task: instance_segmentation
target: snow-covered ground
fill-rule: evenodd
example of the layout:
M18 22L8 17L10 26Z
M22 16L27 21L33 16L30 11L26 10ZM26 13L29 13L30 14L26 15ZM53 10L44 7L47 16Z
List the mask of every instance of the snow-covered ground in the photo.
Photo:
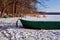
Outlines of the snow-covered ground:
M20 20L17 19L19 19L21 18L15 18L17 17L13 18L0 18L0 29L1 27L4 28L9 28L13 27L11 28L16 27L16 24L17 20L18 20L18 25L21 26L23 25L21 24Z
M17 29L12 28L14 29L10 28L12 29L0 30L0 40L60 40L60 30L39 30L27 29L21 29L23 28L19 29L15 28Z
M60 30L42 30L30 29L20 28L16 28L16 21L21 18L0 18L0 40L60 40ZM56 20L60 19L60 15L58 16L54 16L54 18L58 18ZM22 25L20 21L18 24ZM52 16L51 17L52 19Z

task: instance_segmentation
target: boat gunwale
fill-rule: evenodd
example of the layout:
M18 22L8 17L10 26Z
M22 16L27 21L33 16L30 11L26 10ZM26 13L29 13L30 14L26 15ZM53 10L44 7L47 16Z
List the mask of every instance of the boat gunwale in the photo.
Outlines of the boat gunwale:
M51 21L43 20L45 21L38 20L34 20L36 21L30 20L21 19L19 20L29 21L33 22L31 21L36 22L60 22L60 21Z

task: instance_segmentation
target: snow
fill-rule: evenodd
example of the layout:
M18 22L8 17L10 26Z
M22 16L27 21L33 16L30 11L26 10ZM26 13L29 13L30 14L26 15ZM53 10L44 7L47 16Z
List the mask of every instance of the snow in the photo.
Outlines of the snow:
M6 28L13 27L11 28L16 27L16 22L18 21L18 24L17 22L18 26L22 26L21 22L20 21L20 20L17 20L21 18L0 18L0 28L3 27L1 28Z
M40 14L40 18L33 17L29 16L27 16L21 19L24 19L22 20L34 21L60 21L60 15L46 15L46 17L44 17L41 15Z
M60 40L60 30L38 30L28 29L24 29L20 28L22 29L16 29L18 28L14 29L15 28L11 29L0 30L0 40Z
M0 18L0 40L60 40L60 30L44 30L42 29L42 30L36 30L36 29L25 29L25 28L18 28L16 27L16 21L21 18ZM59 19L60 15L59 16L54 16L53 18L56 18ZM21 22L19 22L18 24L22 25ZM21 21L19 20L19 21Z
M22 27L23 26L20 20L17 19L21 19L20 17L15 17L13 18L0 18L0 28L12 28L16 27L16 22L18 21L18 23L17 23L19 27ZM46 15L45 19L41 14L40 16L42 17L39 18L27 16L23 18L22 17L23 20L34 21L58 21L59 23L60 19L60 15Z

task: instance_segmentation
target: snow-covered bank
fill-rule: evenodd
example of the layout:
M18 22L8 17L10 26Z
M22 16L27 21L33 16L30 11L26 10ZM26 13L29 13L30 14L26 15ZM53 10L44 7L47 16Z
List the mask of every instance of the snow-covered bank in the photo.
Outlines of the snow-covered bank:
M16 25L16 22L19 18L0 18L0 27L7 28L7 29L0 29L0 40L60 40L60 30L34 30L34 29L15 28ZM60 17L60 16L56 16L57 20L60 19L59 17ZM19 24L22 25L21 22ZM11 27L14 27L14 28L11 28ZM51 18L52 18L52 15ZM55 16L54 17L55 17ZM8 27L8 28L7 27Z
M12 29L0 30L0 40L60 40L60 30L38 30L26 29L19 29L15 28L17 29Z
M19 19L21 18L16 17L14 18L0 18L0 22L10 23L14 23Z
M21 18L19 17L20 18L16 17L14 18L0 18L0 29L2 27L4 28L13 27L11 28L16 27L16 21L19 19ZM21 26L22 26L21 22L19 21L21 20L19 20L18 25Z

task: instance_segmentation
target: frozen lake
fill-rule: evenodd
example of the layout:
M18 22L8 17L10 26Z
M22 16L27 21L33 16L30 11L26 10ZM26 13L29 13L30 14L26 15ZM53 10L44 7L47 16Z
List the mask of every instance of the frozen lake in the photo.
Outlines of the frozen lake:
M40 18L28 16L24 17L26 18L21 18L24 20L35 21L60 21L60 15L44 15L47 17L43 17L43 15L40 15Z

